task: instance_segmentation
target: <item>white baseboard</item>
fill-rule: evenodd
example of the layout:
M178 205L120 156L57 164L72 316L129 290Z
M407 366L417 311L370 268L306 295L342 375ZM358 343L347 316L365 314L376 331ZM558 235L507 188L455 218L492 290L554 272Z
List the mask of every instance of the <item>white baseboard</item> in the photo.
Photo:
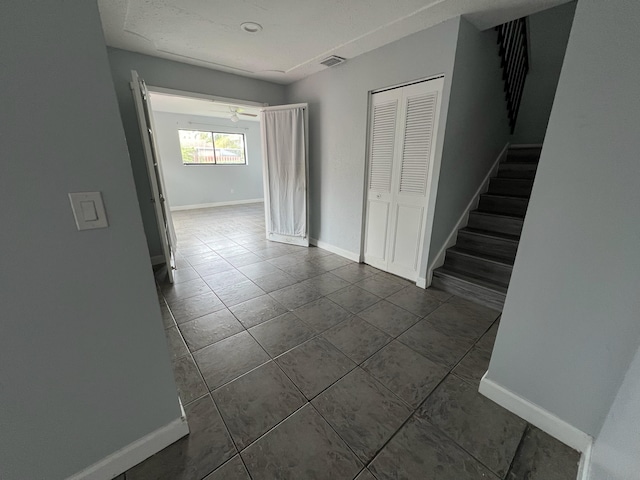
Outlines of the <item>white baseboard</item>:
M111 480L165 448L189 433L189 428L183 409L181 417L158 429L126 446L87 468L71 476L66 480Z
M433 271L443 265L445 260L446 250L455 245L457 239L458 231L467 225L470 212L477 208L481 194L485 193L488 189L490 179L496 175L500 163L506 156L511 144L507 143L498 156L468 204L451 231L444 244L438 252L431 265L427 268L426 279L426 286L432 285Z
M426 288L427 286L427 279L419 276L416 282L416 286L420 288Z
M590 476L590 468L593 445L592 441L582 454L580 459L577 477L577 480L589 480Z
M487 378L485 373L480 383L479 392L486 397L544 431L548 434L581 453L587 452L593 440L591 436L566 422L548 411Z
M234 205L248 204L253 203L261 203L265 201L262 197L257 199L236 200L230 201L216 202L212 203L198 204L178 206L171 207L169 211L178 211L198 209L209 208L214 207Z
M359 253L355 253L327 243L313 238L309 239L311 245L313 245L348 259L355 262L360 262L360 257Z
M151 258L151 262L152 266L154 266L166 263L165 261L165 257L162 255L158 255L156 256L152 256Z

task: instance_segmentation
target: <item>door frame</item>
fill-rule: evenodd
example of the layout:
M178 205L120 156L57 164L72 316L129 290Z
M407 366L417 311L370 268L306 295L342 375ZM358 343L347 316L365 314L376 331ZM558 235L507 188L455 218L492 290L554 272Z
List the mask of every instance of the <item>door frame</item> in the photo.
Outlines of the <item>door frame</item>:
M441 134L444 134L444 125L440 125L442 117L442 105L444 93L447 88L447 79L444 73L368 91L367 100L367 114L365 148L362 208L360 252L359 262L364 264L365 242L366 238L367 216L368 182L370 171L369 154L370 156L371 125L373 105L372 98L374 94L434 80L442 79L443 83L440 94L434 139L434 145L436 149L433 160L429 166L428 172L426 194L427 200L423 222L424 238L422 248L419 255L419 267L416 285L421 288L427 288L430 284L430 279L427 278L428 263L423 260L428 256L431 246L431 237L433 230L433 219L442 155L442 151L438 152L437 147Z

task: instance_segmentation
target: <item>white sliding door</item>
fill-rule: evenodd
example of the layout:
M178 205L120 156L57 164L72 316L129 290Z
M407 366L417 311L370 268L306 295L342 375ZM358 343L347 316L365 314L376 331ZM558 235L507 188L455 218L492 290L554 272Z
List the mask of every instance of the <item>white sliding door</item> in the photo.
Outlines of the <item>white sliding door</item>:
M159 154L154 135L155 130L149 100L149 94L144 80L139 77L136 71L132 71L132 80L131 84L138 120L152 193L152 198L164 256L166 261L167 273L169 282L173 283L173 271L175 267L175 259L176 237L170 210L167 200L162 170L159 159Z
M423 251L427 203L431 181L435 142L443 82L442 78L372 94L370 123L364 261L375 267L414 281L417 279Z
M263 168L265 207L266 235L269 240L309 247L308 222L308 142L307 138L308 118L308 104L297 104L262 108L261 113L261 123L263 154Z

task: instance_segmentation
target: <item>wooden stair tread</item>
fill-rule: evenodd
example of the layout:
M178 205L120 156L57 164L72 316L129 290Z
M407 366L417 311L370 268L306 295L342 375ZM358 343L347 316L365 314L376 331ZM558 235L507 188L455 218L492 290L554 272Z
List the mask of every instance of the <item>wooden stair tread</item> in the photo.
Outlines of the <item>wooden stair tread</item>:
M519 242L520 237L515 235L511 235L499 232L492 231L488 230L465 227L458 232L470 233L470 234L488 237L491 237L499 239L516 243L520 243ZM512 218L517 218L516 216Z
M503 258L464 249L454 246L446 251L456 254L465 256L472 257L503 266L509 267L513 267L513 261ZM446 265L446 259L445 262Z
M445 277L449 277L461 280L470 284L479 286L480 287L501 294L506 294L507 290L507 286L499 284L497 284L486 279L466 272L461 272L444 265L433 271L434 276Z

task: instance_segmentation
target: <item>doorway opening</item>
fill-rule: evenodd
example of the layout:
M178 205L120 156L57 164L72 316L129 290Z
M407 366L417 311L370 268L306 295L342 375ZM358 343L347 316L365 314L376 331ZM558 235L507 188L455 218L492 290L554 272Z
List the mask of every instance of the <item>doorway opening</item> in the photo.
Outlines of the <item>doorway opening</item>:
M206 209L234 206L236 211L265 212L260 233L254 217L244 231L247 236L259 235L271 241L308 246L308 155L307 138L308 106L304 104L269 107L262 103L211 96L147 86L136 72L132 70L132 87L145 154L154 207L163 254L154 260L159 264L164 264L167 278L171 284L179 264L178 251L182 256L208 254L213 257L213 250L194 235L194 231L210 240L214 237L211 226L193 227L193 220L201 218ZM227 253L241 254L242 247L236 244L236 251ZM182 221L190 225L183 229Z

